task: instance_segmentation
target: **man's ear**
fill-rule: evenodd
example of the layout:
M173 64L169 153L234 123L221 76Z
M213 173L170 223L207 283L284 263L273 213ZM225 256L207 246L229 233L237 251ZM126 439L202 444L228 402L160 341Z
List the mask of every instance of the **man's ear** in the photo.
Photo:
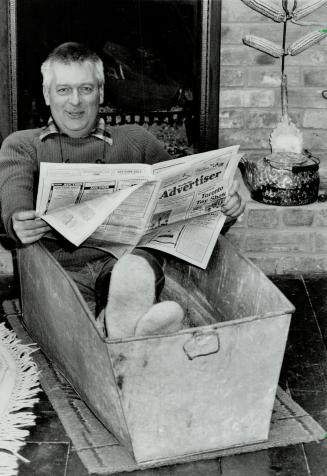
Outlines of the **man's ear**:
M100 99L99 102L101 104L103 104L104 100L104 85L102 85L101 87L100 85L99 92Z
M43 94L46 105L48 106L50 105L50 101L48 88L44 85L43 86Z

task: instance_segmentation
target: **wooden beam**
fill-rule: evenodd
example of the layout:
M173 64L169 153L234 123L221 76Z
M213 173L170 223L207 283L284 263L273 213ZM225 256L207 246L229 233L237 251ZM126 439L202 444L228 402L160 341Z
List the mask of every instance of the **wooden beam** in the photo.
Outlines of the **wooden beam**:
M0 72L0 79L1 83L0 94L0 142L4 138L11 132L10 115L10 81L9 66L8 45L9 41L8 28L8 22L9 2L6 0L0 0Z
M221 14L221 0L202 0L201 4L202 8L202 32L200 57L201 65L200 107L200 130L199 147L200 151L209 150L214 149L218 147L218 129L219 107L219 89L220 67L220 36Z

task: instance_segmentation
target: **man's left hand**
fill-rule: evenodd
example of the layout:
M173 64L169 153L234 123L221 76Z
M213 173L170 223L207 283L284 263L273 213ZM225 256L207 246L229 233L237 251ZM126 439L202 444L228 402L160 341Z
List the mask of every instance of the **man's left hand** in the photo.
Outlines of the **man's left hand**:
M245 209L245 202L241 195L238 193L239 185L240 185L238 181L234 180L231 185L226 199L225 203L222 208L222 212L230 219L235 219L239 217L243 213Z

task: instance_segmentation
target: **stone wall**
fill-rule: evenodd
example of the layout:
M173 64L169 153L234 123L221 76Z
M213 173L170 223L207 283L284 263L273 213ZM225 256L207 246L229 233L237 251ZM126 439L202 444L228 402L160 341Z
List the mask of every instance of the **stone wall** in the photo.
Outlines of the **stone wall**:
M242 151L253 161L270 153L269 135L280 119L281 112L280 89L280 73L281 61L244 45L241 38L247 34L252 34L266 38L281 44L283 25L272 21L247 7L239 0L222 0L222 34L221 65L220 116L219 138L221 147L239 143ZM244 188L243 192L247 199L247 209L241 220L228 232L227 236L252 260L268 274L327 272L327 203L319 203L298 207L277 207L261 204L250 199L249 193ZM327 102L321 95L322 90L327 89L327 38L321 43L294 57L286 56L285 64L289 88L289 114L304 134L304 146L321 159L320 169L321 191L327 190ZM327 3L303 20L321 22L321 26L299 26L288 23L287 45L310 31L321 28L327 28Z

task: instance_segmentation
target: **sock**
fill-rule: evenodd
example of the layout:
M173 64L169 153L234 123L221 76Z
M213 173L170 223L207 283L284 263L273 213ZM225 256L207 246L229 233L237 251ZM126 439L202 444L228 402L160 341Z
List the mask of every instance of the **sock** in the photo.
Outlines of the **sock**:
M109 289L108 303L105 310L105 322L109 338L115 338L130 337L134 335L135 327L140 318L146 314L153 304L155 299L155 277L154 272L147 260L142 257L136 255L128 254L119 259L113 269L110 282Z
M145 335L162 334L176 332L184 327L183 326L182 322L184 315L183 310L179 304L173 301L163 301L152 306L147 313L142 316L138 321L135 328L135 336Z

